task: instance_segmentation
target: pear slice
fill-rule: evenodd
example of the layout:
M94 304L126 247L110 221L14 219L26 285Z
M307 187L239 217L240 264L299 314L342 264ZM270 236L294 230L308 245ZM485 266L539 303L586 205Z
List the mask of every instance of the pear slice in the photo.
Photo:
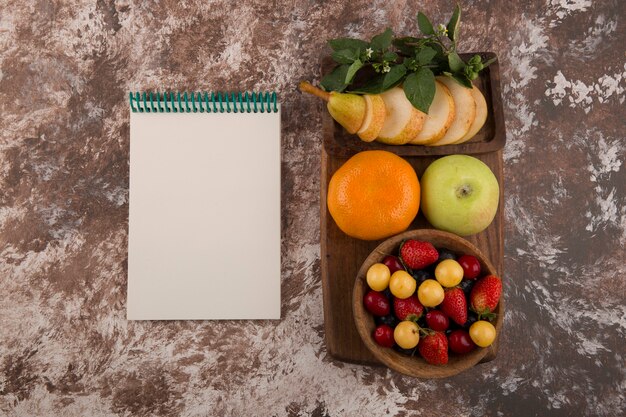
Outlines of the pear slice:
M485 123L488 115L487 103L484 96L478 87L474 86L471 91L472 95L476 104L476 115L474 121L471 126L469 130L463 138L454 144L460 144L465 142L469 140L475 136Z
M414 107L407 98L402 88L395 87L386 91L381 94L385 104L386 116L383 126L378 136L377 141L387 144L396 145L401 145L409 142L421 131L426 115Z
M362 126L357 133L361 140L368 142L375 140L383 126L386 116L385 104L383 98L379 95L365 95L363 96L366 106L366 111Z
M333 119L341 125L351 134L356 133L361 127L365 118L366 108L365 99L361 96L353 94L334 92L327 92L315 87L308 82L302 81L299 85L300 90L314 95L327 101L327 108Z
M446 76L439 76L435 78L444 84L449 90L453 98L455 106L455 116L452 123L443 137L437 141L430 144L432 146L438 146L451 144L460 140L467 134L475 118L476 112L476 105L470 89L465 87L450 77Z
M432 103L429 108L422 130L415 138L410 141L411 144L429 144L437 141L445 135L453 120L455 115L455 106L453 98L448 88L439 81L435 81L436 87L435 95Z

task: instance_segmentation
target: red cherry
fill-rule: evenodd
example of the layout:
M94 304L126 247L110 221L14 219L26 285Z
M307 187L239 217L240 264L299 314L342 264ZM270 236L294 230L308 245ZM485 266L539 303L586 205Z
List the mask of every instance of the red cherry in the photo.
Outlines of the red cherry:
M477 258L471 255L463 255L457 259L457 261L463 269L464 273L464 278L473 280L479 276L481 272L481 267L480 263Z
M448 329L449 325L449 321L448 317L441 312L437 310L432 310L427 313L425 317L427 326L433 330L438 331L444 331Z
M448 337L449 341L449 347L451 351L455 353L462 354L468 353L475 349L476 345L472 340L468 332L462 329L458 329L451 332Z
M395 343L393 334L394 330L389 326L385 324L381 324L374 330L373 336L376 342L381 346L389 348L393 347Z
M391 274L399 270L405 270L403 266L398 257L390 255L388 255L384 258L382 263L386 265L389 269Z
M364 296L364 305L366 309L372 314L376 316L384 316L390 314L391 309L390 307L390 303L387 297L382 293L371 290Z

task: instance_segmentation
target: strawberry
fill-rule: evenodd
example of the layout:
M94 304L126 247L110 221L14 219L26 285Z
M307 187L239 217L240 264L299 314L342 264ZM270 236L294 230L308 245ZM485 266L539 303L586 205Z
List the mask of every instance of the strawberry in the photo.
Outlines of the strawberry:
M458 325L463 326L467 320L468 315L467 304L464 292L461 288L456 287L445 291L444 299L440 306L441 311Z
M420 354L428 363L436 365L445 365L448 361L448 340L443 332L431 332L421 339L418 345L418 349Z
M470 303L472 310L479 314L479 316L490 317L497 306L502 292L502 285L500 277L489 275L477 281L473 287L470 294Z
M421 269L434 263L438 260L439 254L435 247L431 243L411 239L404 241L400 248L400 257L405 265L412 269Z
M415 320L419 319L423 313L424 309L422 305L419 301L417 296L414 295L405 299L393 298L393 307L396 317L400 320L406 320L409 316L413 315Z

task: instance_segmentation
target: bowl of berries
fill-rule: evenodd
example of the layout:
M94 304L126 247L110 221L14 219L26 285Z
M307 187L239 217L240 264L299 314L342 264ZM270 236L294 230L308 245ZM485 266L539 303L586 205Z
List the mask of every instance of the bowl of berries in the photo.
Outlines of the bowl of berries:
M474 366L490 354L502 326L504 307L501 299L502 283L490 261L470 242L454 234L432 229L420 229L405 232L384 241L369 255L362 265L356 278L353 293L353 311L356 327L365 345L377 359L390 368L407 375L424 378L439 378L455 375Z

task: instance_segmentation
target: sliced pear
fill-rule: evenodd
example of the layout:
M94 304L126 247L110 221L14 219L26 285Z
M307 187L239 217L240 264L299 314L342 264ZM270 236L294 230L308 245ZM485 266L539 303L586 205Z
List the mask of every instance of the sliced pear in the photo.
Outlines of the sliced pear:
M443 137L437 141L430 144L432 146L438 146L451 144L460 140L467 134L475 118L476 112L476 105L470 89L463 86L453 79L447 76L439 76L435 78L444 84L449 90L453 98L455 106L455 116L452 123Z
M440 82L436 80L436 90L434 98L427 115L422 129L418 135L409 142L412 144L429 144L437 141L445 135L453 120L455 115L455 106L453 98L448 88Z
M395 87L381 94L385 105L386 115L383 126L378 136L377 141L388 144L399 145L407 143L417 136L417 134L421 131L426 115L414 107L407 98L402 88Z
M488 115L487 103L484 96L480 90L475 86L471 89L472 97L473 97L476 105L476 115L474 121L465 136L455 143L456 144L464 143L474 137L482 127L485 123Z
M383 98L379 95L364 95L363 97L365 101L366 111L362 126L357 133L361 140L368 142L375 140L378 136L384 124L386 116L385 104Z
M315 87L308 82L302 81L299 85L300 90L314 95L327 101L327 108L333 119L345 128L349 133L353 134L357 132L361 127L365 118L366 110L365 99L361 96L353 94L334 92L327 92Z

